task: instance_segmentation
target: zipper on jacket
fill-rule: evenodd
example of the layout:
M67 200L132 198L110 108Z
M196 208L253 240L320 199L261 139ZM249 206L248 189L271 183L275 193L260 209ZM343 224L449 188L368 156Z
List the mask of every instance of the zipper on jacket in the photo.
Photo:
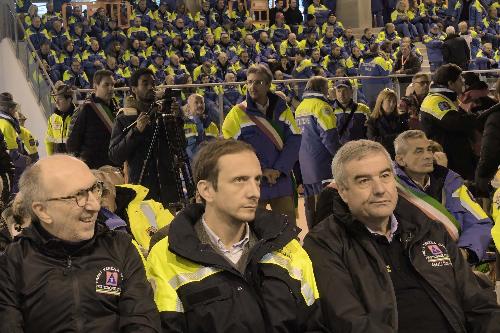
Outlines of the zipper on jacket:
M72 257L68 256L66 260L66 266L64 270L64 275L66 276L71 275L72 285L73 297L75 305L75 314L76 328L76 332L83 332L83 327L81 318L80 293L78 282L76 274L71 274L73 265L72 267Z

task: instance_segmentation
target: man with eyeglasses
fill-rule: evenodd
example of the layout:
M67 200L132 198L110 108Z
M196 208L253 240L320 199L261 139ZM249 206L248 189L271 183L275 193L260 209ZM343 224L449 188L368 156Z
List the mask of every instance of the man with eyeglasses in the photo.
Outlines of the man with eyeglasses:
M264 208L269 204L273 211L287 215L291 223L296 223L295 208L293 195L295 190L292 175L293 166L298 160L301 138L300 130L290 109L287 105L285 100L270 91L270 87L273 77L267 65L251 65L247 73L247 95L245 101L233 107L225 118L222 128L223 136L227 139L231 138L244 141L253 146L262 166L263 176L259 205Z
M429 92L429 88L431 80L429 75L427 74L418 73L412 78L412 82L406 90L406 96L402 97L398 108L400 112L404 112L409 114L409 125L410 129L421 129L419 117L420 109L422 102Z
M66 332L70 331L91 332L159 332L159 316L154 303L152 290L146 278L142 261L137 249L127 234L110 230L96 222L103 188L84 162L68 155L54 155L40 160L24 172L20 181L21 206L32 215L32 222L0 257L0 332Z

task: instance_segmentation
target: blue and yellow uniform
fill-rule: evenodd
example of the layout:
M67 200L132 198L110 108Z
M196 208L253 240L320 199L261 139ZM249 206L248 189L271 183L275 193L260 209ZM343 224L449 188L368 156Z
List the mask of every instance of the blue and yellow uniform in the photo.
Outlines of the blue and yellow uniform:
M292 112L284 100L275 94L268 93L269 104L268 111L266 115L259 111L256 104L247 93L246 101L233 107L225 118L222 128L223 136L227 139L231 138L241 140L246 142L253 146L263 169L274 169L280 171L281 175L275 184L271 185L265 181L261 182L261 200L269 200L275 198L292 196L294 190L292 186L292 180L290 174L294 165L297 161L301 138L300 131L296 123ZM275 129L274 133L279 135L274 141L261 130L252 119L262 119L267 124ZM281 142L281 150L276 146L274 142Z
M216 124L208 117L201 118L198 116L192 116L185 118L184 125L184 130L187 143L186 150L188 156L190 160L192 160L199 148L201 143L210 140L217 138L219 135L219 130Z
M336 99L332 106L336 120L336 125L338 132L338 141L342 145L350 141L362 139L366 139L366 122L371 112L368 106L364 104L352 101L344 108Z
M299 160L304 184L317 184L324 180L332 178L331 163L333 157L340 146L337 130L337 122L335 114L332 107L322 94L310 92L306 91L303 96L303 100L297 108L295 113L297 124L300 128L302 133L302 139L299 154ZM310 193L310 195L320 193Z

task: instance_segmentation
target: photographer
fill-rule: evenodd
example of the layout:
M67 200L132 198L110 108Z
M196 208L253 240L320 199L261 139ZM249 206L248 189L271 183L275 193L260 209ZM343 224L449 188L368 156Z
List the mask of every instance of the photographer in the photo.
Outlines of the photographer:
M120 110L113 127L109 150L110 159L115 163L120 165L127 161L129 183L143 185L149 189L147 199L153 199L160 202L167 208L172 204L180 201L179 193L173 163L174 158L171 148L171 143L168 138L164 119L160 113L159 106L155 104L155 81L153 72L149 69L141 68L132 74L130 81L132 95L126 98L124 108ZM171 101L165 105L171 107L173 111L178 108L178 103Z

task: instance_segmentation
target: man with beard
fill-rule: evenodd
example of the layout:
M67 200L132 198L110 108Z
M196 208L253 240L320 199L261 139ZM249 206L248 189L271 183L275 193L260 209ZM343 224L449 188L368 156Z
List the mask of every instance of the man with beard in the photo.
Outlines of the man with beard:
M153 105L155 101L155 81L153 72L149 69L142 68L131 74L130 83L132 95L125 99L125 104L114 124L109 149L109 158L119 166L127 161L129 183L143 185L149 189L147 199L153 199L163 204L166 209L173 206L171 204L179 202L180 198L177 189L178 184L175 179L174 168L172 164L173 157L167 135L166 129L158 110L153 111L154 117L148 113L157 106Z
M112 126L116 114L117 108L113 100L113 89L114 85L113 72L105 70L99 70L94 74L93 83L95 91L79 108L72 118L70 125L67 146L68 151L76 156L81 158L88 164L90 168L98 168L104 165L112 164L108 156L108 149Z

